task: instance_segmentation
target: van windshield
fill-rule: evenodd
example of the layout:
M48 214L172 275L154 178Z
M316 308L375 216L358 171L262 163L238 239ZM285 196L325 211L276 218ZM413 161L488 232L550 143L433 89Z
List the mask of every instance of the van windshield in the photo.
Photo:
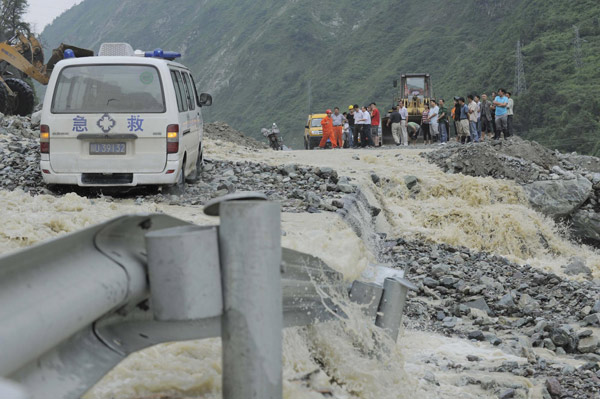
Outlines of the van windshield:
M57 81L52 104L52 113L160 113L165 112L165 104L161 80L157 69L153 66L141 65L82 65L80 66L70 66L62 69Z
M311 127L321 127L321 122L322 118L315 118L317 119L312 119L311 123Z

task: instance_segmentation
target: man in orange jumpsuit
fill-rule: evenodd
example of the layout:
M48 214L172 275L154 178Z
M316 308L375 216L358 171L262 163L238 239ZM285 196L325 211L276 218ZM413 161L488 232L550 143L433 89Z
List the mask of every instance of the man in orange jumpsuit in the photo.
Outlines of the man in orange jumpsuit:
M339 148L343 148L343 132L344 116L339 112L339 108L335 106L334 111L331 117L332 118L333 126L334 137L336 141Z
M333 126L333 122L331 116L332 111L329 108L326 112L327 115L321 121L323 135L319 145L321 148L325 148L326 143L329 138L333 149L337 147L337 142L336 138L334 134Z

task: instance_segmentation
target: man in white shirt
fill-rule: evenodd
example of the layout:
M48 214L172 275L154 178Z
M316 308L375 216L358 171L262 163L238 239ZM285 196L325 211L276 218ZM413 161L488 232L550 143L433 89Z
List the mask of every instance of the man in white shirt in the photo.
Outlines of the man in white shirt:
M401 121L402 143L404 146L408 146L408 131L407 127L408 119L408 112L403 102L399 103L399 112L401 116L402 120Z
M506 92L506 96L508 97L507 116L507 130L508 134L507 136L509 137L513 135L513 131L512 126L513 121L514 101L511 97L511 93L510 92Z
M438 140L439 130L438 122L439 108L437 104L436 100L432 99L430 102L430 110L428 116L430 127L430 132L432 137L433 135L433 140L436 141ZM430 142L427 144L431 144L431 140Z
M362 131L364 126L364 120L363 115L361 110L357 104L355 104L353 108L354 108L354 113L355 127L353 133L353 148L358 148L358 138L363 136L362 135Z
M361 139L361 147L374 146L374 143L372 138L371 129L371 116L366 106L362 106L363 125Z

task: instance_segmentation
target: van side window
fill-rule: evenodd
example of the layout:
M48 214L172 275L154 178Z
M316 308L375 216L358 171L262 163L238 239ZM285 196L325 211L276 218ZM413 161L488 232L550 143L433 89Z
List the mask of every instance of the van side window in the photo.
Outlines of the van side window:
M188 107L187 101L184 92L183 84L181 76L179 72L171 70L171 73L174 86L177 96L177 101L179 112L187 111Z
M190 74L191 83L193 88L193 92L196 100L196 104L199 106L201 105L200 102L197 91L195 81L192 75Z
M195 109L195 100L193 97L193 93L188 73L182 73L182 75L185 81L187 96L190 111Z

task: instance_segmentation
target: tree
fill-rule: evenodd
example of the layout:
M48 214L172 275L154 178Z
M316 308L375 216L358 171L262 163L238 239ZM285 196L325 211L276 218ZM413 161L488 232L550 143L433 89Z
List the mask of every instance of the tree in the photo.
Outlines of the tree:
M28 32L30 31L30 26L27 22L23 21L23 16L27 10L28 6L27 0L0 0L0 41L5 41L11 38L19 30L24 30Z

